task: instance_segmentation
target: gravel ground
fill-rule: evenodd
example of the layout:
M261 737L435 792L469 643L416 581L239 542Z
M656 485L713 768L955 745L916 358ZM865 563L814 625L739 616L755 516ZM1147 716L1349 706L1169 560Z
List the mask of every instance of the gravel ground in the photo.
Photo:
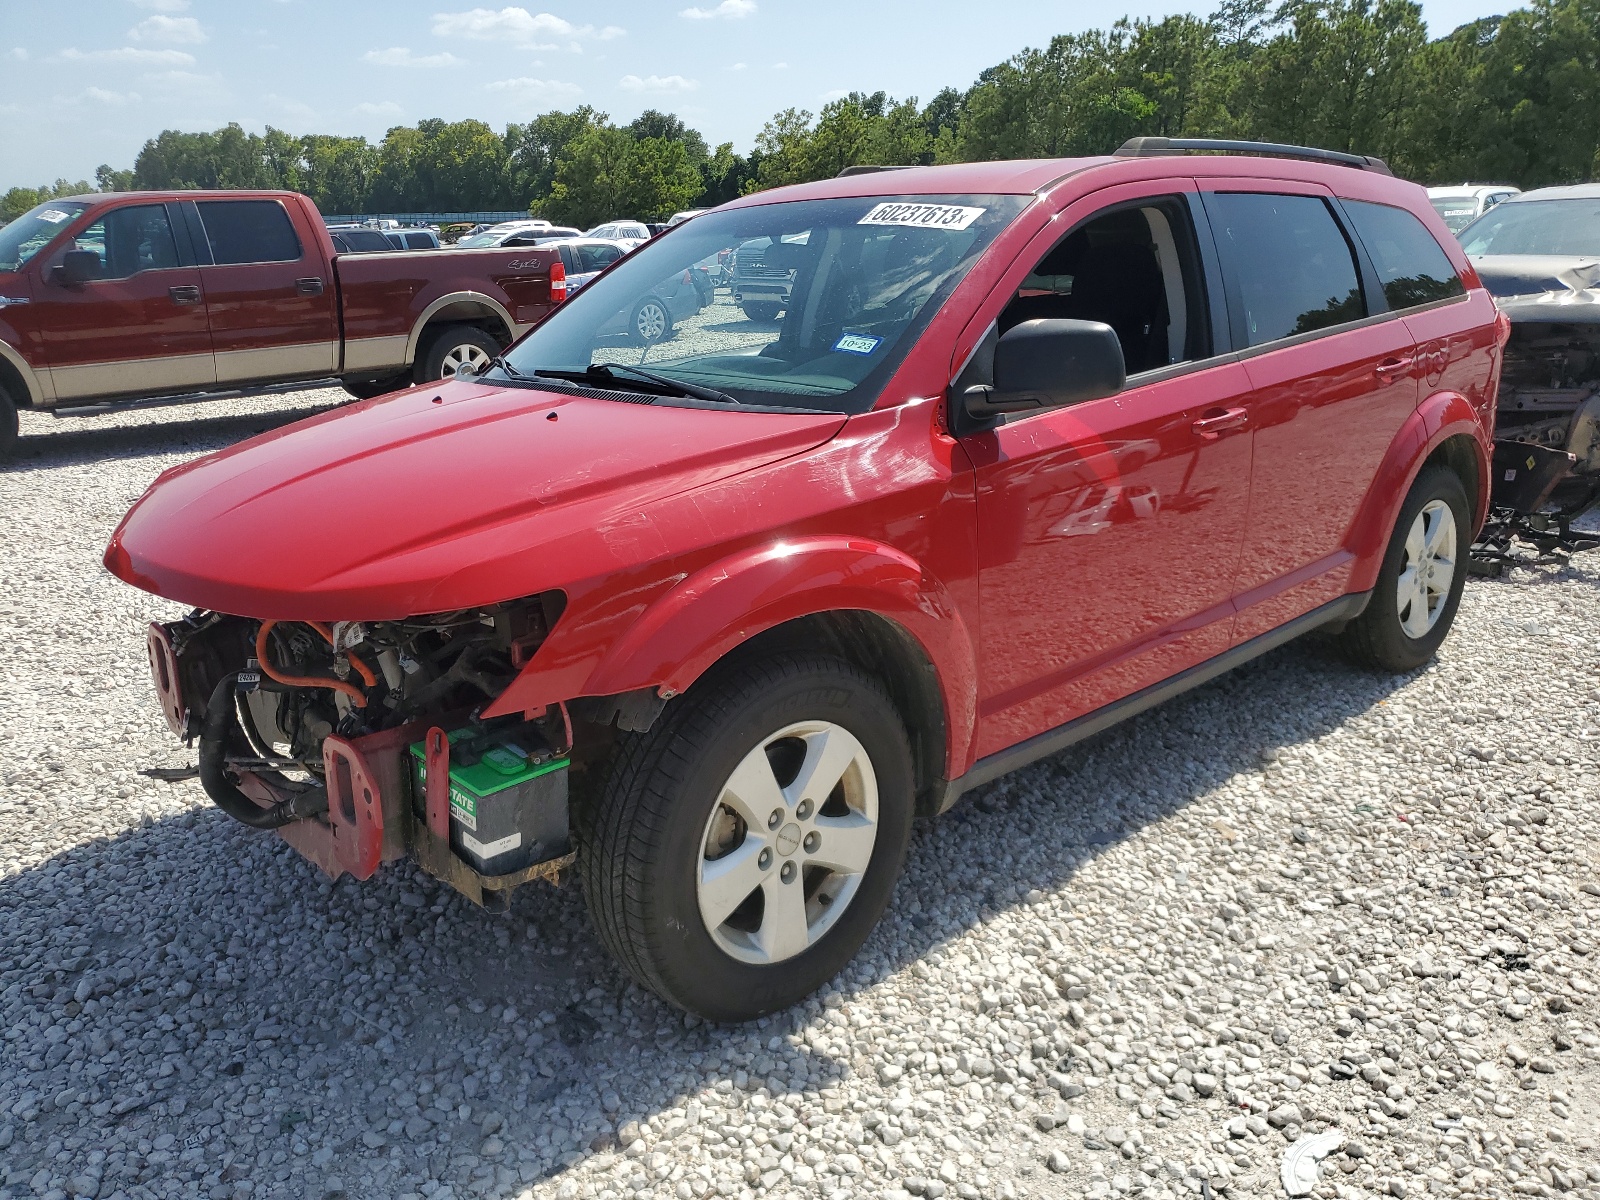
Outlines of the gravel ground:
M165 731L146 682L142 626L173 609L106 576L97 559L114 522L159 469L342 397L309 394L80 422L25 417L22 456L0 472L0 562L0 1197L902 1196L956 1197L1283 1196L1278 1165L1293 1138L1324 1129L1341 1133L1316 1196L1600 1195L1600 689L1600 555L1472 583L1439 663L1403 680L1358 674L1313 640L1289 647L1052 761L1005 779L917 833L893 912L833 988L792 1012L738 1029L704 1027L627 984L596 947L574 890L525 889L507 916L486 916L410 868L390 867L366 885L330 884L278 840L231 824L193 784L149 782L138 769L191 762Z

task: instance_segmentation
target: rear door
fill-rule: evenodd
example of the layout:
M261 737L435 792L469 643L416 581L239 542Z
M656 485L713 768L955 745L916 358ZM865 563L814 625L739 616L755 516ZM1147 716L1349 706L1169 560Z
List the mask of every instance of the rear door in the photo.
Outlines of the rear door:
M271 198L202 200L188 205L197 223L196 240L209 256L202 268L218 382L234 384L329 375L335 369L338 341L333 285L318 248L297 230L282 200Z
M1204 196L1223 270L1234 343L1242 353L1252 390L1245 403L1254 444L1250 510L1240 569L1236 641L1245 641L1344 595L1354 559L1344 542L1387 449L1420 400L1411 332L1387 307L1363 251L1343 222L1341 209L1328 190L1301 182L1208 179Z
M58 399L63 403L105 396L201 390L215 385L216 375L201 275L187 254L176 205L143 202L106 210L54 250L41 265L33 306L38 336ZM55 282L53 274L67 250L92 250L101 259L101 277L74 286Z

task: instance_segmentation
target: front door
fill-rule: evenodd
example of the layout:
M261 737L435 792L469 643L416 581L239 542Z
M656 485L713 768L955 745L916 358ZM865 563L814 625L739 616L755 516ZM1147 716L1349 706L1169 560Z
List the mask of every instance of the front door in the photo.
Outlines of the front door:
M93 398L208 389L217 382L201 276L196 267L181 265L172 206L159 203L125 205L106 211L48 255L34 284L33 317L58 401L64 404ZM67 250L92 250L100 260L100 277L77 284L57 283L54 272Z
M1345 542L1387 450L1419 400L1412 336L1402 319L1381 319L1386 307L1381 291L1365 285L1357 241L1325 191L1303 184L1240 180L1237 191L1224 184L1204 196L1227 285L1236 346L1243 351L1253 394L1246 405L1254 435L1251 513L1240 566L1238 642L1257 636L1344 594L1355 559Z
M1062 318L1104 321L1118 333L1130 373L1127 386L1115 396L1019 418L963 439L976 470L982 639L977 756L988 755L1144 688L1226 650L1231 632L1235 581L1249 495L1252 445L1238 406L1249 385L1242 365L1215 358L1190 207L1180 196L1156 196L1085 215L1032 268L998 321L998 333L1025 319Z
M338 345L331 270L313 247L304 245L281 201L273 199L201 200L194 205L201 226L197 239L209 249L210 265L202 266L219 382L237 384L328 375L334 371Z

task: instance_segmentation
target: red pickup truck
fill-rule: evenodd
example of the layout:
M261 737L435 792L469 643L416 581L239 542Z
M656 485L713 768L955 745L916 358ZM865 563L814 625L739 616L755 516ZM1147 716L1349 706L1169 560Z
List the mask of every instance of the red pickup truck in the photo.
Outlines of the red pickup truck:
M139 404L179 402L328 382L363 397L483 366L565 297L565 271L555 251L529 248L339 255L312 200L296 193L260 191L96 193L47 201L0 229L0 458L15 446L18 408L83 416Z

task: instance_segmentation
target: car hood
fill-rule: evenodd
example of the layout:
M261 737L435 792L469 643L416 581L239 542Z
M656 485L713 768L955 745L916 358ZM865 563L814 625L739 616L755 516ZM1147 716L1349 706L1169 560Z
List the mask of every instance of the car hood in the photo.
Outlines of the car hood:
M1600 256L1512 255L1485 255L1471 257L1470 261L1487 289L1496 297L1524 296L1548 292L1586 291L1600 287Z
M291 425L163 473L124 517L105 554L106 567L130 584L188 605L245 616L286 620L392 619L494 603L642 564L669 552L670 533L650 523L652 504L811 449L830 439L845 422L841 415L707 409L639 403L457 381L387 396Z

